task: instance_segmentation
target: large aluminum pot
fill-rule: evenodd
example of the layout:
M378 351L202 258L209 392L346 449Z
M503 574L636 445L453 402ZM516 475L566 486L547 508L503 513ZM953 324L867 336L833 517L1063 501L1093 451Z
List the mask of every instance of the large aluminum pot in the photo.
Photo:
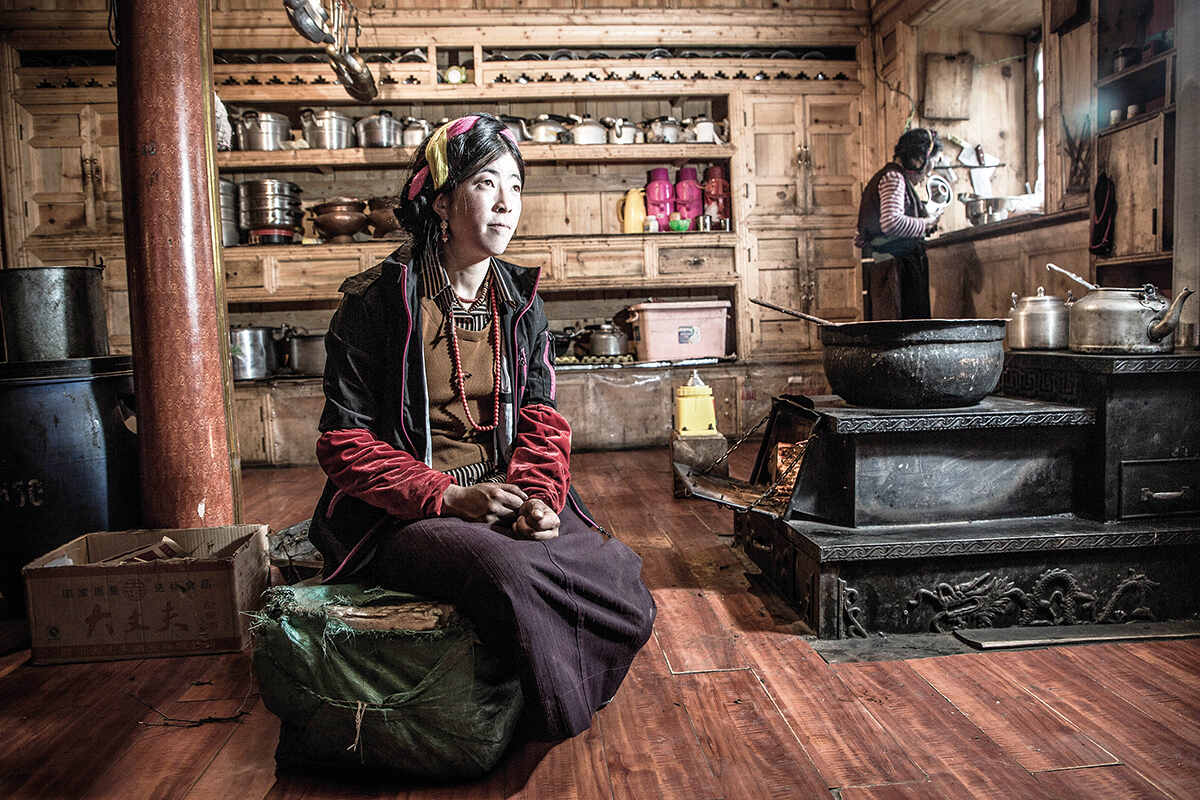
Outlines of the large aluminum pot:
M304 109L299 113L304 137L311 148L322 149L342 149L352 147L355 143L353 121L351 117L331 109L316 111L312 109Z
M1069 344L1071 351L1083 353L1148 354L1171 353L1174 346L1174 332L1178 324L1183 303L1192 293L1191 289L1182 288L1171 303L1152 285L1147 284L1140 288L1119 288L1095 287L1071 306Z
M102 275L103 266L45 266L0 270L0 304L8 362L38 361L105 356L109 353Z
M391 112L385 109L373 115L359 119L355 124L355 128L359 142L364 147L395 147L402 145L403 125L401 121L395 119Z
M879 321L820 325L819 335L824 348L823 364L826 376L834 392L851 404L879 408L935 408L972 406L993 391L998 383L1004 363L1003 341L1007 319L930 319Z
M255 380L269 377L278 370L278 361L275 338L276 328L261 326L247 326L230 328L230 349L234 380Z
M230 117L234 133L234 142L236 150L248 150L271 151L282 149L282 143L290 138L290 120L284 114L246 110L236 117Z
M1017 350L1030 350L1034 349L1051 350L1066 349L1068 342L1069 318L1069 304L1074 301L1069 295L1066 301L1059 297L1045 295L1045 288L1038 286L1036 295L1020 297L1014 292L1011 296L1012 302L1012 315L1007 331L1009 348Z
M323 333L310 333L304 328L285 327L283 352L286 367L295 374L318 376L324 375L326 355Z
M628 342L626 334L610 322L604 324L588 326L577 339L578 345L592 355L606 357L624 355L628 350Z

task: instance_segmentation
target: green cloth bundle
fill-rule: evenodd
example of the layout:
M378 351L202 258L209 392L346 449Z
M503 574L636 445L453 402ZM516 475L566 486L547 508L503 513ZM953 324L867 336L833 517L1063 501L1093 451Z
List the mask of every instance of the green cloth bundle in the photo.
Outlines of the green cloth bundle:
M368 617L381 607L429 601L403 592L345 584L323 586L270 588L265 594L265 605L252 626L255 637L253 661L265 706L283 721L275 760L283 766L373 768L433 779L463 779L487 773L506 750L523 707L520 684L512 669L479 643L470 622L454 614L429 630L366 629L343 622L347 606L353 616ZM330 616L327 606L339 606L339 616Z

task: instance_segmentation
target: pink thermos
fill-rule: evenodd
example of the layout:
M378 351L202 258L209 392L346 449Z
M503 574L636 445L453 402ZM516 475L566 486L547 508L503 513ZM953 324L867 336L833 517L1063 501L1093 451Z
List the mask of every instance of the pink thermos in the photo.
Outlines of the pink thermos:
M674 188L669 179L669 173L667 168L655 168L649 171L649 179L645 189L646 203L646 215L658 218L658 230L663 231L669 230L668 225L671 213L675 208Z
M705 213L711 216L714 220L730 218L730 204L731 198L730 185L725 177L723 168L717 164L707 168L705 174L705 181L703 185Z
M694 230L696 226L696 218L701 215L703 206L703 195L696 168L689 166L684 166L679 169L675 186L675 210L679 212L680 218L688 222L688 230Z

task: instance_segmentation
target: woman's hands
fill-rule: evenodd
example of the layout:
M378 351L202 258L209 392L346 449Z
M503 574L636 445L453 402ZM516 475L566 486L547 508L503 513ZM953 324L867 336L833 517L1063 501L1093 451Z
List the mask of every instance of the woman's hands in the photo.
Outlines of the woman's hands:
M442 496L443 514L477 522L510 524L517 537L536 540L552 539L558 536L560 523L558 515L542 500L528 497L523 490L512 484L481 483L466 488L453 484L447 487Z
M528 499L526 493L518 487L511 484L482 483L471 486L464 487L453 484L447 487L442 496L443 514L459 517L465 520L491 524L496 522L511 523Z
M519 508L517 518L513 525L514 532L521 537L540 541L555 538L559 535L560 518L542 499L530 498Z

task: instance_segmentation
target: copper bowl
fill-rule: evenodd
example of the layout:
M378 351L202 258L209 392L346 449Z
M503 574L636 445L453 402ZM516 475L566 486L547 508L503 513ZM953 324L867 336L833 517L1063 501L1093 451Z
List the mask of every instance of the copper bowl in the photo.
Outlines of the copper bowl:
M314 223L318 231L327 243L349 243L353 241L353 236L367 225L368 217L360 211L350 210L340 210L314 215Z
M311 207L310 211L314 216L318 216L333 212L349 211L356 212L363 212L366 207L366 203L356 198L342 197L336 197Z

